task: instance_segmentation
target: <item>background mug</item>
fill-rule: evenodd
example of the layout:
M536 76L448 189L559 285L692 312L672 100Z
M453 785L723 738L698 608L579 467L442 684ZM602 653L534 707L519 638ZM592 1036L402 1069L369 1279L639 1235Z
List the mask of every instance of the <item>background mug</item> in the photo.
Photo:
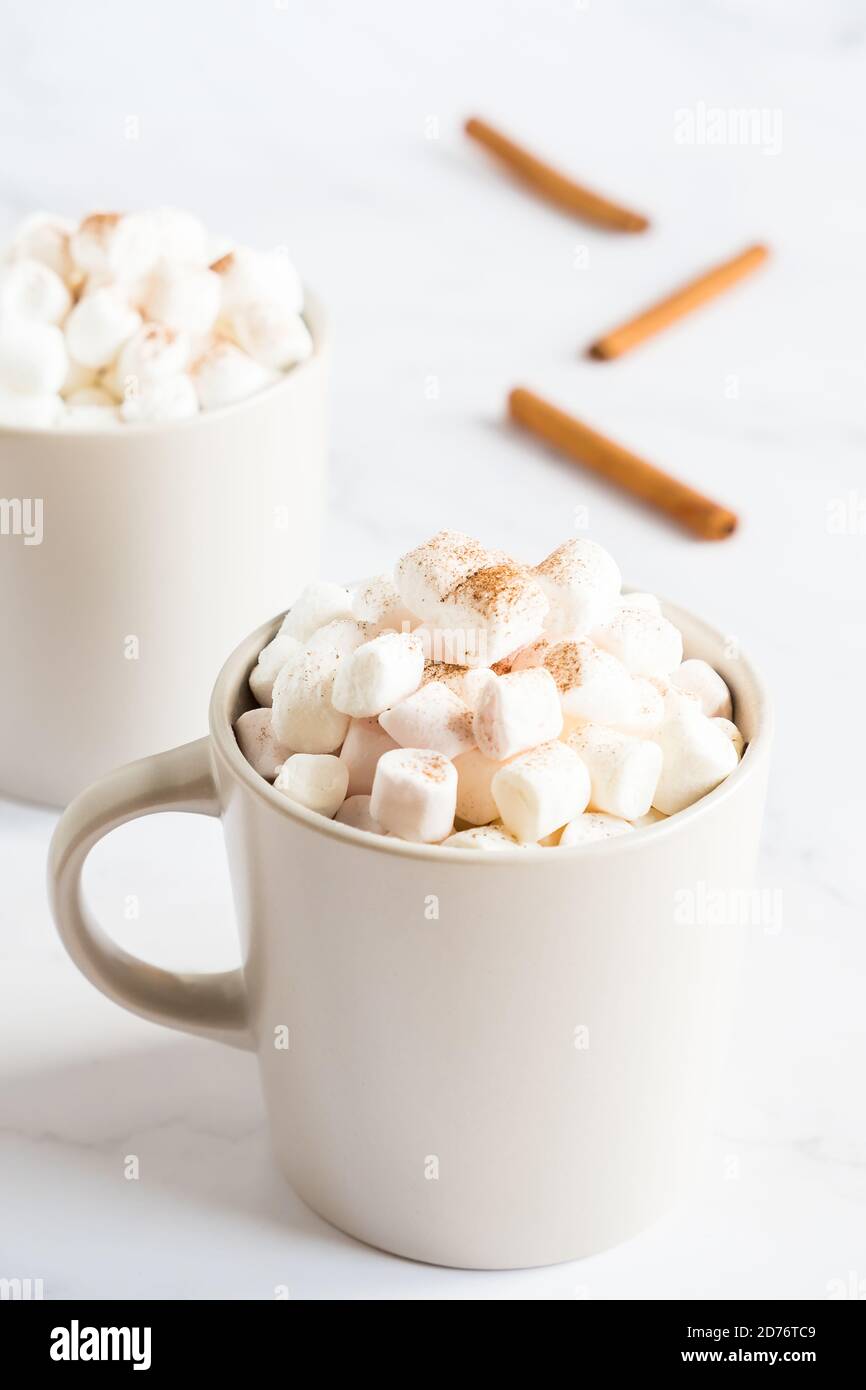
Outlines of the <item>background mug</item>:
M31 520L41 509L42 539L32 544L7 524L0 539L0 643L5 669L0 691L0 794L60 805L113 766L199 735L214 670L260 615L286 605L310 575L318 573L327 440L325 409L327 334L321 307L308 293L304 312L314 340L314 354L274 385L232 406L176 422L94 431L0 430L0 499L26 507Z
M672 1203L687 1179L720 1055L744 932L743 892L749 889L760 835L772 720L762 685L746 659L725 657L722 635L674 606L664 611L683 632L687 654L711 661L733 689L736 719L749 743L742 762L724 783L693 807L644 831L568 850L536 849L508 855L420 846L368 834L324 819L289 801L254 773L237 749L231 722L251 704L246 677L278 623L267 624L241 644L224 666L211 697L209 737L118 770L85 792L64 814L52 842L49 876L54 913L62 939L77 966L106 995L146 1018L257 1052L274 1149L286 1177L309 1206L347 1233L402 1256L451 1266L501 1268L556 1263L608 1247L638 1232ZM109 830L135 817L166 809L222 816L240 933L242 968L219 975L179 975L144 964L113 943L82 906L80 875L89 850Z

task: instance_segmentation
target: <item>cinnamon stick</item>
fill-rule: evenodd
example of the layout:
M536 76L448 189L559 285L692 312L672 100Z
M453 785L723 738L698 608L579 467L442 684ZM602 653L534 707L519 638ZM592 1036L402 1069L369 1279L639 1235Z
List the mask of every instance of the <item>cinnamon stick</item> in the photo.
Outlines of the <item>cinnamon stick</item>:
M729 536L736 528L737 518L734 513L653 465L525 388L516 388L509 394L508 405L512 419L564 453L670 517L701 539L716 540Z
M549 200L582 218L606 227L628 232L641 232L650 225L647 219L576 183L569 177L525 150L481 119L474 117L465 122L466 133L504 161L514 172Z
M622 355L729 288L761 265L770 254L766 245L756 244L684 285L637 316L618 326L591 345L588 353L597 359L610 360Z

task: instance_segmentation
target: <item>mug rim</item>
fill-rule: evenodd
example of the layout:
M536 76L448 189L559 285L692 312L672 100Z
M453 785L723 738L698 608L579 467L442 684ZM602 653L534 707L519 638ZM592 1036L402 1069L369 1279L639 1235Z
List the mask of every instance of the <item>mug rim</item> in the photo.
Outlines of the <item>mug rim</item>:
M237 401L210 411L202 411L182 419L136 423L122 423L111 429L39 427L0 424L0 442L11 440L105 440L162 436L175 431L199 429L212 422L219 425L230 415L254 408L256 403L295 387L324 355L329 345L329 324L321 300L304 285L304 304L302 315L313 339L313 351L309 357L284 372L282 378Z
M241 642L223 664L212 691L209 707L209 734L212 751L218 755L226 772L279 814L338 843L342 840L384 854L433 863L438 861L494 864L503 868L529 863L572 863L578 858L630 852L645 844L645 836L680 835L697 820L734 795L762 768L768 758L773 728L773 711L766 685L749 660L741 654L737 657L738 669L743 671L743 685L751 687L756 709L756 727L737 766L722 783L692 805L633 833L563 848L531 845L511 854L401 840L342 824L308 809L282 795L245 760L234 734L233 722L245 708L257 708L246 683L261 649L274 637L283 619L283 614L263 624ZM725 641L722 633L690 611L660 597L663 613L691 633L698 632L716 644ZM636 591L624 585L624 592ZM250 699L244 700L244 686Z

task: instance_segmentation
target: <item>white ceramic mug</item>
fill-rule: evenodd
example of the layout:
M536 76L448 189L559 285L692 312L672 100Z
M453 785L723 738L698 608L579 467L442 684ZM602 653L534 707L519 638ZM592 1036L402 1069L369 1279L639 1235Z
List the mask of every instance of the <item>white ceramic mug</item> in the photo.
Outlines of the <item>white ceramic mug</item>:
M759 840L772 728L766 695L746 659L726 659L721 635L670 604L665 611L684 632L687 652L719 668L734 692L736 718L749 743L744 758L728 780L695 806L646 830L573 849L530 849L511 856L414 845L335 824L290 802L255 774L238 751L231 724L250 703L247 674L278 624L264 625L233 653L217 680L211 701L209 737L114 772L78 798L61 819L51 848L50 885L58 931L77 966L106 995L146 1018L257 1052L275 1152L286 1176L306 1203L335 1225L373 1245L419 1260L464 1267L516 1267L564 1261L613 1245L649 1224L681 1191L719 1057L743 932L717 909L749 887ZM176 975L141 962L111 941L82 906L80 876L89 851L109 830L141 814L182 810L222 817L239 925L243 966L223 975Z
M0 793L60 805L111 767L198 735L213 672L260 615L286 606L309 575L317 573L325 475L327 339L322 311L309 295L305 313L314 341L314 354L273 386L233 406L182 421L90 432L0 429L0 497L4 505L0 542L0 650L4 667L0 689ZM43 534L36 544L19 532L27 520L34 540L39 507Z

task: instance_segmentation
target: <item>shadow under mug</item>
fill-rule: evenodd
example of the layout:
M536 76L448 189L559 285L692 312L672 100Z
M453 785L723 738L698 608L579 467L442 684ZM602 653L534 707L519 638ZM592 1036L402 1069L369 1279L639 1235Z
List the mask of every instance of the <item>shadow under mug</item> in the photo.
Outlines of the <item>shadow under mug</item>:
M253 772L236 746L231 723L251 704L246 677L277 621L249 636L225 663L212 694L209 737L117 770L82 794L64 813L52 841L49 876L54 915L64 944L78 967L106 995L145 1018L257 1052L275 1154L289 1182L316 1213L365 1242L413 1259L473 1269L552 1264L607 1248L644 1228L673 1202L687 1182L721 1054L746 924L737 906L750 887L760 834L771 740L771 715L763 687L746 659L726 657L722 635L675 606L664 611L683 631L687 654L711 661L730 685L748 747L739 766L717 790L675 817L632 834L567 850L534 848L508 855L416 845L372 835L322 818L289 801ZM174 974L139 961L111 941L82 904L80 877L88 852L109 830L140 815L178 809L222 818L241 942L242 968L219 975Z
M0 643L5 669L0 691L0 793L59 806L111 767L198 735L214 670L261 614L285 606L311 574L319 573L319 547L325 488L328 335L322 308L308 293L305 314L314 342L314 354L272 386L234 405L179 421L95 431L0 429L0 495L8 509L27 508L32 540L7 523L0 538Z

